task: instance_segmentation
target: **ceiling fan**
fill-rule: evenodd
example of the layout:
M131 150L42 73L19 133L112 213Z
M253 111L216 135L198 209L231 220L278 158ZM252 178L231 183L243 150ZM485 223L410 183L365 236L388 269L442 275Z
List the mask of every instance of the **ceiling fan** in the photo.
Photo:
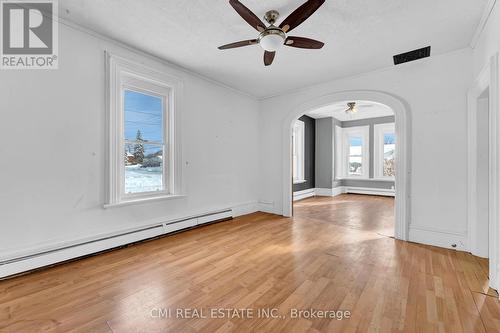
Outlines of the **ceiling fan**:
M374 105L370 103L362 103L352 102L348 102L347 105L348 109L344 112L348 114L353 114L358 112L359 108L362 108L363 110L367 108L372 108Z
M357 113L358 110L356 106L356 102L351 102L347 103L348 109L344 111L346 112L344 113L351 114Z
M264 62L265 66L271 65L274 59L277 50L283 45L291 47L309 49L320 49L324 46L324 42L302 37L288 36L286 34L301 24L311 16L326 0L309 0L299 7L291 14L278 26L274 25L279 17L279 13L275 10L268 11L263 18L270 24L267 27L254 13L237 0L229 0L230 4L242 18L260 33L256 39L245 40L225 45L219 47L220 50L235 48L258 44L264 49Z

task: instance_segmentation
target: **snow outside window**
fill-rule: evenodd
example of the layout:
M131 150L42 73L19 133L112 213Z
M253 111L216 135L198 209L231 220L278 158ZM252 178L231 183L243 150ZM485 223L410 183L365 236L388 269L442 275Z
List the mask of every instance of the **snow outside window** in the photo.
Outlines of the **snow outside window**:
M158 95L138 91L131 87L123 87L123 100L124 128L123 135L124 145L123 149L124 153L124 194L130 195L131 194L164 191L169 191L165 180L169 178L165 176L168 171L168 164L164 163L164 159L166 147L164 137L164 122L166 111L165 103L167 96Z
M374 137L375 141L374 152L374 174L375 178L381 178L394 179L396 166L395 165L396 144L395 127L394 123L387 124L374 125Z

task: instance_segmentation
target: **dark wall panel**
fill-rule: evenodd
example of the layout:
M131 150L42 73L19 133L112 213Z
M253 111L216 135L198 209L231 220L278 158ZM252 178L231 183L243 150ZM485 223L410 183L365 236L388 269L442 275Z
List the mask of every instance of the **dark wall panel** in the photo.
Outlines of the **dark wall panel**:
M315 140L316 122L313 118L303 115L299 120L303 121L305 125L305 166L304 173L306 182L301 184L293 184L293 191L296 192L316 187L315 186Z

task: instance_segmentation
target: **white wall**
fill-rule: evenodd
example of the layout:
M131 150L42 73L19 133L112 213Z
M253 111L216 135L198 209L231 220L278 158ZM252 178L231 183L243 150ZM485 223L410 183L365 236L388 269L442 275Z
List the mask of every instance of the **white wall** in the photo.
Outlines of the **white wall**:
M0 228L0 258L14 252L84 238L164 220L235 206L246 212L255 208L258 197L258 145L256 141L259 123L258 102L237 92L122 47L117 44L60 24L60 69L51 71L3 71L0 75L0 108L2 118L0 122ZM182 113L183 161L187 198L103 210L105 187L105 90L104 53L105 49L183 79L185 96Z
M410 237L415 240L448 247L453 243L457 243L458 248L465 248L466 230L466 94L471 83L472 73L472 53L469 48L403 65L326 83L291 92L287 94L263 100L261 104L261 158L260 198L262 202L269 203L266 208L277 213L282 213L282 158L283 154L282 131L284 119L299 105L331 93L352 90L374 90L391 94L405 101L411 112L412 134L412 159L411 218Z
M474 76L475 78L488 63L491 56L500 51L500 4L497 0L477 42L473 51L473 60Z

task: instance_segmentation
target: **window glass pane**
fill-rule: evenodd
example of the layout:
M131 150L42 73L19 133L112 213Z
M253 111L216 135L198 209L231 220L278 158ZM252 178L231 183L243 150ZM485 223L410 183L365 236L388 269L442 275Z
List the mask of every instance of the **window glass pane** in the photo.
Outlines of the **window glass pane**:
M297 156L295 155L293 155L293 165L292 163L293 169L293 179L296 180L298 179L298 171Z
M130 141L134 141L137 139L141 139L145 141L153 141L159 143L163 143L163 103L162 98L141 93L129 90L124 90L124 119L125 123L124 134L126 140Z
M124 160L125 166L125 193L129 194L159 191L164 190L163 173L163 146L139 142L137 143L127 143L125 146L125 156Z
M298 170L297 165L297 156L298 152L297 141L297 125L295 124L292 135L292 171L293 175L292 176L294 180L297 179L297 174Z
M352 156L350 157L349 158L349 174L354 175L361 175L363 174L362 167L362 157Z
M384 136L384 169L383 167L384 176L389 177L395 177L395 133L385 133Z
M294 125L293 129L292 138L292 145L293 143L292 151L293 165L292 163L293 175L293 180L302 180L304 177L304 162L305 164L304 155L304 137L305 125L301 120L297 120Z
M349 136L349 156L348 160L349 168L349 175L362 175L363 171L362 164L363 164L362 157L363 141L362 137L358 136Z
M362 154L362 138L360 137L349 137L349 155L352 156L361 156Z

